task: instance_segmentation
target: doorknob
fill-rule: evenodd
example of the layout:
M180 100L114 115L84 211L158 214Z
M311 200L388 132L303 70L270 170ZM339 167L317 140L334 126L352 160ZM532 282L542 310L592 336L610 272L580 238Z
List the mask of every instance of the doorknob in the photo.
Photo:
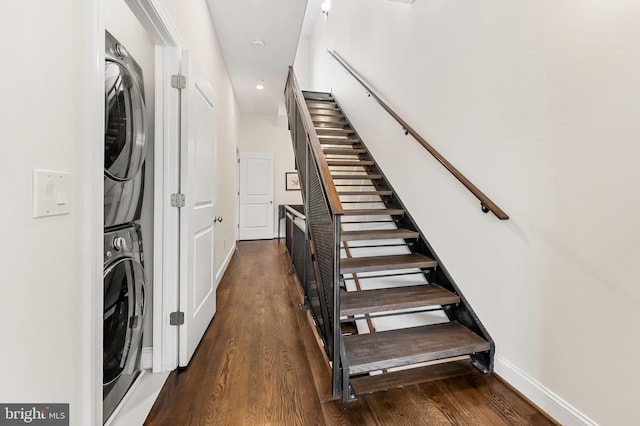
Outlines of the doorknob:
M224 219L220 216L216 216L215 218L214 216L214 223L217 222L222 222L223 220Z

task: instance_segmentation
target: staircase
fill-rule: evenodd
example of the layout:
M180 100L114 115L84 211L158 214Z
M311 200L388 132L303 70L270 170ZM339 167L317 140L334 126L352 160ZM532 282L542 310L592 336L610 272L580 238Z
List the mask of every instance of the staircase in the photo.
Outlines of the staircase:
M336 299L340 335L335 338L341 369L339 390L344 401L355 400L358 395L480 371L487 374L493 370L493 342L439 261L361 139L330 93L303 92L304 100L343 210L336 235L340 258L337 264L339 295Z

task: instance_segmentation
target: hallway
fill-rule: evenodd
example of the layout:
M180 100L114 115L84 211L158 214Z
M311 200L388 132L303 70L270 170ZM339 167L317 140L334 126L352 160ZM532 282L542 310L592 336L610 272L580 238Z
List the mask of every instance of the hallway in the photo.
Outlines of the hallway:
M300 301L296 281L287 272L289 267L283 244L278 244L278 240L239 242L237 251L218 289L217 312L188 368L171 374L145 423L149 425L428 425L545 425L556 424L494 377L477 375L406 387L361 397L359 401L345 406L333 400L321 403L312 373L323 369L317 362L318 356L308 356L304 346L312 334L306 323L306 313L296 308Z

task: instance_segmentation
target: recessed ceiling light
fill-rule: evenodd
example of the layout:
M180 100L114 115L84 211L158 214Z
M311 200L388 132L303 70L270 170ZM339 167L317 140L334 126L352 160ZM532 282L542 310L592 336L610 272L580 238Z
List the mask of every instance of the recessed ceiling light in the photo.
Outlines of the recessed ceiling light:
M261 49L265 46L265 42L262 40L258 38L257 38L252 41L253 46L257 49Z
M258 83L256 86L256 89L259 90L263 90L265 88L263 84L262 83Z

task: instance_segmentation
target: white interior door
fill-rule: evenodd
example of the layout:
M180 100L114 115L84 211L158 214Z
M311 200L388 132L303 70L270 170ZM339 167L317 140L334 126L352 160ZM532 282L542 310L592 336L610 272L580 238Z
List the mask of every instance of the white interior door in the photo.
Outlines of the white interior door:
M179 366L187 366L196 348L214 315L216 307L214 233L215 203L216 129L214 121L214 92L212 86L191 58L186 50L182 52L182 73L186 78L186 87L181 93L181 158L180 187L185 199L185 204L180 214L180 309L184 314L184 322L179 331Z
M274 227L273 223L274 213L273 197L274 191L274 164L273 155L268 153L240 152L239 226L239 240L274 239Z

